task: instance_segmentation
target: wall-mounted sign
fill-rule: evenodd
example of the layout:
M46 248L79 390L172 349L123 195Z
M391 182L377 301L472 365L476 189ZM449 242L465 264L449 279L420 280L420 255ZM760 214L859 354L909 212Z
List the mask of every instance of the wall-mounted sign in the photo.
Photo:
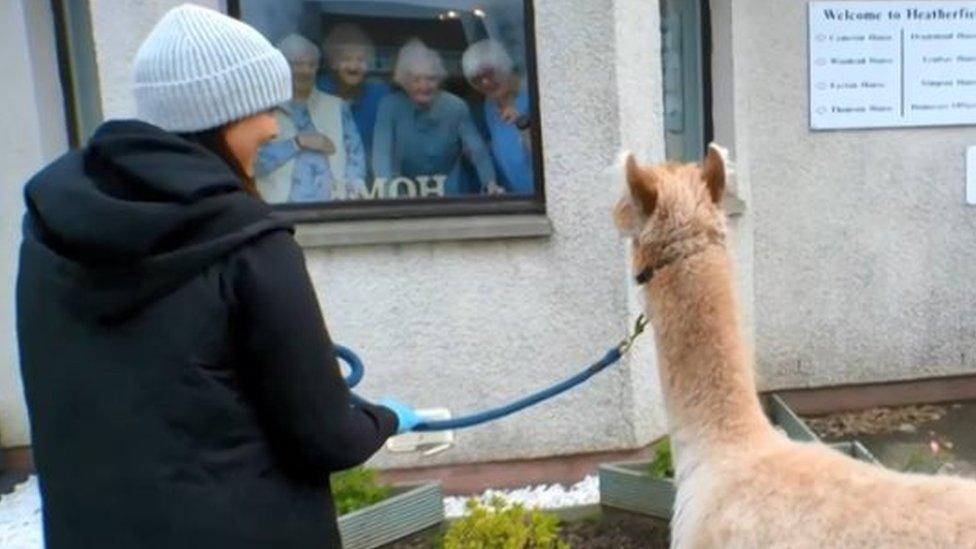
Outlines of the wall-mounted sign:
M976 1L896 1L822 2L809 2L809 46L810 126L814 129L957 125L976 124Z

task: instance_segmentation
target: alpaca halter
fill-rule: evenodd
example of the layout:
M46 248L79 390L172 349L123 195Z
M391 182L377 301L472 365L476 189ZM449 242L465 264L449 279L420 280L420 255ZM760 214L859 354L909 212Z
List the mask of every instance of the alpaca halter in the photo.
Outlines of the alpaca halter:
M635 281L639 287L646 284L651 281L656 272L679 261L690 258L703 252L711 246L724 246L724 237L721 235L709 238L706 242L689 252L682 254L676 254L666 257L654 264L647 266L638 272L635 277Z

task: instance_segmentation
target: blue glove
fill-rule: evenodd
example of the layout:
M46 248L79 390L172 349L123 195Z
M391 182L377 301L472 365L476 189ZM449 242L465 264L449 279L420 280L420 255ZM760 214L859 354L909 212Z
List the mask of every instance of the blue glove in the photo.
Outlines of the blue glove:
M385 397L378 402L378 404L389 409L396 415L398 422L398 427L397 434L403 434L412 431L416 426L425 420L420 416L410 407L393 398Z

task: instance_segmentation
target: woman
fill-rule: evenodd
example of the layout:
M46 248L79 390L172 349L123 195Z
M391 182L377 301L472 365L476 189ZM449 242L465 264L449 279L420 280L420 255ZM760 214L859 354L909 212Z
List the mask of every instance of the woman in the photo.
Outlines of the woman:
M502 45L495 40L487 39L472 44L464 53L462 59L462 70L470 85L484 96L484 114L490 137L490 146L495 164L508 193L531 194L535 191L531 156L530 117L530 106L528 90L514 69L514 63Z
M461 180L461 159L464 154L476 168L482 193L494 194L503 191L496 183L495 172L489 152L474 124L467 106L459 97L438 89L446 74L441 57L417 39L413 39L400 49L394 71L394 80L404 90L386 97L380 104L374 138L372 164L375 178L433 176L445 176L444 195L456 195L464 192Z
M357 26L350 24L340 24L330 31L323 42L323 48L328 70L319 75L316 85L321 91L341 97L349 104L368 156L371 149L376 117L380 101L391 92L390 86L382 82L367 80L367 71L374 61L375 52L371 39Z
M152 31L136 55L134 92L139 120L112 121L101 126L84 149L67 153L29 181L17 293L20 356L42 494L46 544L49 549L216 547L284 548L340 546L329 488L329 473L364 462L395 432L409 431L419 419L410 409L391 400L385 407L354 403L342 379L299 249L288 227L257 197L251 177L258 147L278 130L269 109L291 97L290 71L284 58L254 29L211 10L186 4L169 12Z
M266 200L273 203L290 202L322 202L349 196L366 180L366 160L361 139L350 109L339 97L315 90L314 83L320 55L317 47L310 41L296 34L290 34L277 45L291 67L293 94L292 100L274 110L278 123L279 139L262 147L259 153L257 170L259 191Z

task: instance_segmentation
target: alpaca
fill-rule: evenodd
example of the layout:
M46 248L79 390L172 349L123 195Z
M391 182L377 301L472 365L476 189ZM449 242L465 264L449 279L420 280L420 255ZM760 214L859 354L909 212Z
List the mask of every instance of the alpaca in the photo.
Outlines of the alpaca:
M676 461L677 496L672 524L672 547L766 547L976 548L976 482L955 477L902 474L850 458L819 443L799 443L787 439L768 423L756 394L753 369L741 338L730 260L725 244L725 221L719 203L724 193L726 172L724 151L712 144L702 165L669 163L642 167L629 155L625 163L626 190L614 210L614 221L623 235L633 238L632 253L656 339L662 389Z

